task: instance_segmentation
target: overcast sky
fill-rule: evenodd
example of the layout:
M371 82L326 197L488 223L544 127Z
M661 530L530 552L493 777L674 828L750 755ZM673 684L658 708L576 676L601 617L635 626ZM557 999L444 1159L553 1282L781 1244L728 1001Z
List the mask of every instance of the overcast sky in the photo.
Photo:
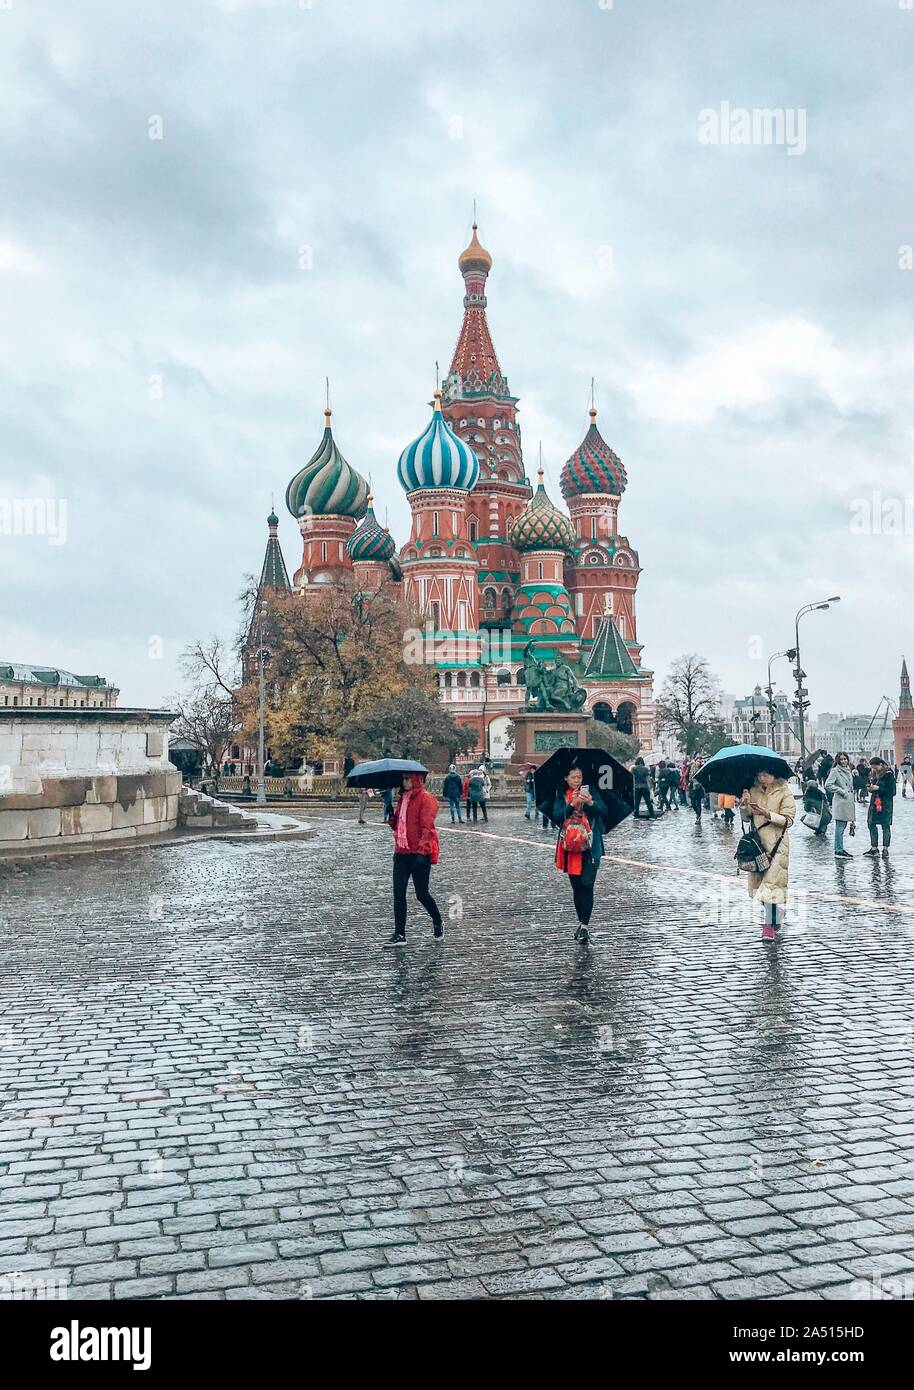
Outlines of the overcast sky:
M3 427L0 499L66 499L66 539L0 533L0 657L104 674L122 687L121 704L163 704L178 686L177 655L194 637L234 631L243 574L260 570L272 498L289 573L300 563L300 537L282 502L286 482L318 446L325 377L330 376L336 438L348 460L371 481L399 545L408 537L409 512L394 471L400 450L425 427L436 359L446 371L461 322L463 285L456 267L477 198L481 239L495 258L487 292L493 338L519 405L529 474L542 439L549 491L586 428L590 378L595 376L600 428L629 472L619 525L640 553L639 636L658 685L671 659L688 650L706 654L726 689L742 696L764 680L767 655L791 644L795 609L835 593L843 602L803 621L804 655L814 710L872 711L884 692L896 698L902 653L914 660L912 502L901 534L865 534L874 493L890 508L912 498L913 270L914 13L895 0L614 0L312 0L170 0L147 6L112 0L14 0L0 6L0 396ZM778 108L790 113L782 144L707 143L723 102L733 111Z

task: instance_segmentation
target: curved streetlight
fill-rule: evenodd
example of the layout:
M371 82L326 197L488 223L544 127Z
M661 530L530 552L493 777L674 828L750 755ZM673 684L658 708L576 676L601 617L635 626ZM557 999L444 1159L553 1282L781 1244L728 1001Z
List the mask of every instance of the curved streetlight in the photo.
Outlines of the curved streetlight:
M771 655L768 660L768 676L766 692L769 715L769 729L770 739L769 746L776 751L775 734L775 711L774 694L772 678L772 664L775 660L786 657L791 662L795 660L797 655L796 649L792 648Z
M795 677L797 688L797 699L795 703L798 711L798 729L801 752L801 762L805 765L806 757L805 732L805 712L808 702L805 698L809 691L803 688L804 673L801 666L799 631L799 620L809 612L829 609L831 605L840 601L840 596L833 596L825 600L805 605L797 612L795 619L795 646L796 656Z

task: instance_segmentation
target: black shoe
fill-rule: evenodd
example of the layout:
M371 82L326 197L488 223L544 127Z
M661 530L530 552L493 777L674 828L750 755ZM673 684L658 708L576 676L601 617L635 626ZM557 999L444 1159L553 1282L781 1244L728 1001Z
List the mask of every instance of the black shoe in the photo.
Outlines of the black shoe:
M589 942L589 932L588 928L580 924L574 935L574 939L580 943L585 944Z
M853 855L845 850L841 851L835 851L835 857L843 859L853 857Z
M877 847L872 847L864 852L864 857L878 857L879 851Z
M439 922L434 924L433 929L434 939L442 939L444 936L444 930L443 923Z
M405 932L397 932L396 929L384 944L385 948L405 945L406 941Z
M882 856L885 860L889 858L889 850L886 848L882 848Z

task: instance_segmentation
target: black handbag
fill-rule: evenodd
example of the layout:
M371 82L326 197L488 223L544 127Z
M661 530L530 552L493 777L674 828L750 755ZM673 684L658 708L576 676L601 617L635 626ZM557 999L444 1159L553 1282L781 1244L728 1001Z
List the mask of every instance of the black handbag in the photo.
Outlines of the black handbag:
M737 870L751 873L764 874L770 867L787 830L786 825L771 851L765 850L757 831L753 829L742 834L734 855L737 865Z

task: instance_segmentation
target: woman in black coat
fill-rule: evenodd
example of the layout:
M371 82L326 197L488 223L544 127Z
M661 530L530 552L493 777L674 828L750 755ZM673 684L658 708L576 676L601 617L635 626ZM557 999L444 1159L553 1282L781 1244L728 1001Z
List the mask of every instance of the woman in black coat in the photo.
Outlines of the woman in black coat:
M549 818L560 827L555 860L556 866L568 875L579 925L574 934L575 939L583 943L589 942L589 925L593 908L595 881L603 853L603 819L607 814L607 807L598 791L583 785L583 774L581 768L572 768L565 778L566 788L556 792L553 804L548 808ZM565 848L564 837L565 822L578 813L582 814L591 833L591 847L581 851ZM545 804L540 808L545 818L547 808Z

